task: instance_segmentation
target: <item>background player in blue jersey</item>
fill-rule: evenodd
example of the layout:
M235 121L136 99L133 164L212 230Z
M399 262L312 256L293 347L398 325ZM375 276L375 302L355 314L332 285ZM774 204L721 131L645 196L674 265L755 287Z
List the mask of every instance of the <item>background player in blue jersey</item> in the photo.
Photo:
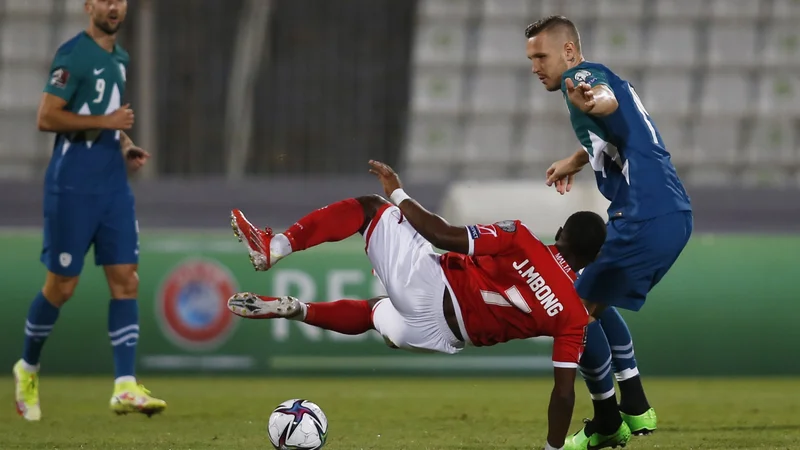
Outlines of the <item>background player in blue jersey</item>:
M135 216L133 195L127 180L127 171L139 169L150 156L135 145L121 130L130 129L135 121L133 111L120 103L124 95L128 55L116 42L116 34L127 13L127 0L85 0L85 10L90 17L89 28L65 43L57 50L39 108L38 123L40 130L56 133L53 154L46 174L44 200L44 240L41 258L47 269L44 286L32 302L26 321L23 357L14 367L17 411L27 420L39 420L41 416L37 376L41 350L59 315L60 309L74 293L87 251L93 245L96 264L104 267L112 299L109 305L108 330L113 352L116 379L110 406L116 413L141 412L149 415L163 410L167 406L164 401L152 397L136 380L134 371L136 346L139 334L137 297L138 293L138 227Z
M663 139L632 86L603 65L586 61L582 55L580 37L575 25L564 16L550 16L530 25L526 28L527 56L532 62L532 69L548 91L562 91L567 104L571 122L582 148L573 155L553 164L547 172L547 185L554 185L561 195L570 190L574 176L588 163L592 166L600 192L610 201L607 239L597 260L583 271L576 284L577 291L591 306L590 312L596 320L588 326L586 348L581 360L581 370L593 399L594 419L567 440L564 449L604 448L625 444L632 434L645 434L656 430L656 415L646 399L635 360L630 332L615 307L636 311L642 307L649 292L661 279L676 260L688 241L692 231L692 216L689 198L672 164ZM621 402L617 404L611 368L621 391Z

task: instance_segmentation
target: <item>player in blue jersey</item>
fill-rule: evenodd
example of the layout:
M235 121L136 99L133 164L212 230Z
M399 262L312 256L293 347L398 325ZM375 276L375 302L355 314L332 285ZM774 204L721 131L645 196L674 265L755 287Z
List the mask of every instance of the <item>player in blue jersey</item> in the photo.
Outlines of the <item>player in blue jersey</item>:
M693 222L689 198L672 164L664 142L653 120L643 106L634 88L604 65L586 61L581 52L580 36L574 24L564 16L550 16L530 25L525 30L527 56L532 62L532 70L549 92L561 91L569 110L571 123L582 148L571 156L553 164L547 172L547 184L555 186L562 195L570 190L575 175L588 163L592 168L600 191L610 201L607 239L597 260L586 268L575 283L581 297L590 303L590 312L596 320L588 326L587 345L579 366L594 401L594 419L567 440L564 449L596 449L626 444L632 434L647 434L657 429L656 415L646 399L635 360L630 332L616 307L637 311L642 307L649 292L662 278L678 257L690 238ZM618 406L612 375L618 380L621 398Z
M143 166L150 155L133 144L122 130L129 130L135 121L133 111L121 103L124 96L128 55L116 42L116 34L127 13L127 0L85 0L85 10L90 18L89 28L63 44L56 53L38 112L39 130L56 133L52 157L45 178L44 207L44 239L41 259L47 269L44 285L31 304L25 326L25 341L22 359L14 366L17 411L27 420L40 420L38 369L41 350L57 319L61 308L74 293L87 251L93 244L95 263L104 267L111 296L108 315L108 329L115 366L115 384L110 406L117 413L141 412L150 415L166 408L165 401L151 397L147 390L137 383L134 372L136 347L139 334L137 297L138 293L138 227L135 216L133 195L126 174Z

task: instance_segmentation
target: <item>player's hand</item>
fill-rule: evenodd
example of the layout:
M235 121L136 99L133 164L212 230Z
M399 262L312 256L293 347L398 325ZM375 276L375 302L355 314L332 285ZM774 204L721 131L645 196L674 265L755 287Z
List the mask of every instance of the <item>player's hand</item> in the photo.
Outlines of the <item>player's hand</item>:
M142 168L147 162L151 155L146 151L136 146L132 146L125 150L125 156L127 164L129 171L134 172Z
M562 195L568 192L570 192L574 181L575 174L581 170L582 166L580 167L575 164L572 157L570 157L558 161L552 164L546 173L546 182L547 186L555 186L556 190Z
M127 130L131 129L134 123L134 113L132 109L130 109L130 104L125 104L112 113L107 115L107 124L106 129L115 130Z
M370 168L369 172L373 174L378 178L382 185L387 198L397 189L402 187L399 177L391 167L384 163L378 161L370 160L369 162Z
M575 107L586 113L590 112L595 107L596 103L591 85L585 82L581 82L576 86L571 78L567 78L565 82L567 90L567 94L570 101Z

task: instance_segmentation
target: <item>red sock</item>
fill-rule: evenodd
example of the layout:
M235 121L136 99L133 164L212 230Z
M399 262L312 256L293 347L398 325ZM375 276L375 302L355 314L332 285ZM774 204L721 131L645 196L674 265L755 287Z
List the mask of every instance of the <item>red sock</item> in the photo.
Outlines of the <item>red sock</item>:
M365 333L370 330L374 329L371 317L372 309L367 300L338 300L338 301L323 303L308 303L306 317L304 322L311 325L328 330L350 335L357 335Z
M300 251L323 243L340 241L357 233L362 226L365 220L363 208L356 199L351 198L327 206L312 212L299 220L283 233L289 240L293 251Z

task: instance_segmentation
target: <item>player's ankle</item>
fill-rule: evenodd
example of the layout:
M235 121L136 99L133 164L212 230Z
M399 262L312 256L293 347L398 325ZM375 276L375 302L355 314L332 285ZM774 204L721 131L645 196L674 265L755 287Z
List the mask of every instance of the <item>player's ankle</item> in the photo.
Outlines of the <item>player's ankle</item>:
M291 237L283 233L279 233L272 238L270 242L270 253L276 260L287 256L293 252L293 247L291 241Z
M136 379L134 375L129 375L127 376L123 376L117 377L114 382L116 384L114 385L134 384L136 383Z
M284 317L289 320L305 321L307 314L308 310L308 306L306 303L298 301L299 307L298 311L290 316Z

